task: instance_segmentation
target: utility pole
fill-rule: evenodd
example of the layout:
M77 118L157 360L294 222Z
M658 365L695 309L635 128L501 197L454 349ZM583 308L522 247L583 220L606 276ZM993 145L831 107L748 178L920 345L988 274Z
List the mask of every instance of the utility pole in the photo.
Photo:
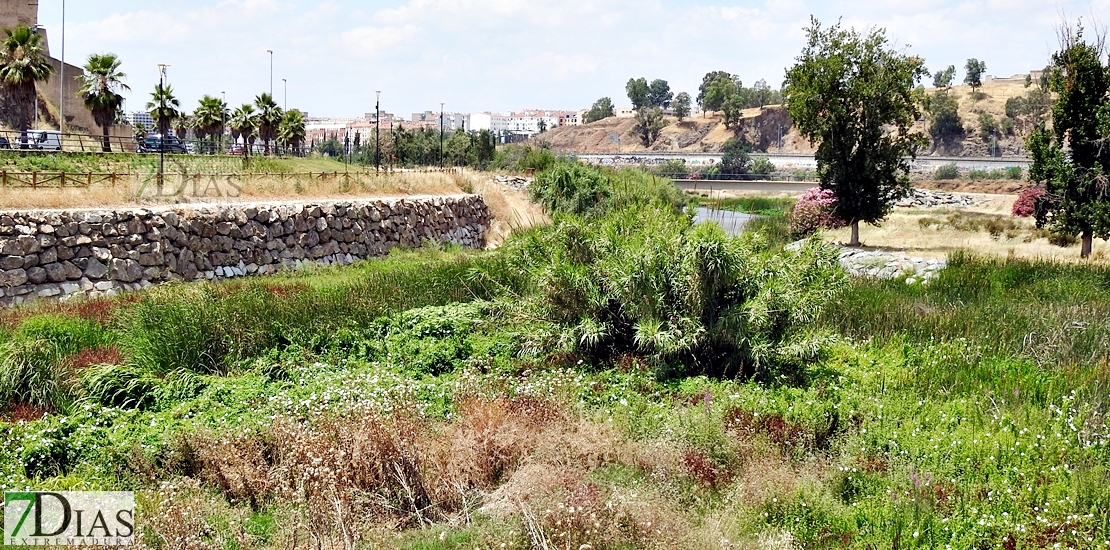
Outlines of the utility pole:
M164 182L164 160L166 140L166 135L162 128L162 121L165 114L165 87L164 82L168 65L164 64L158 64L160 77L159 90L160 107L158 123L159 127L159 158L158 189L158 194L161 196Z
M270 55L270 92L271 100L273 95L273 50L266 50Z
M221 103L221 119L220 150L221 155L226 153L224 145L224 137L227 131L226 124L227 126L227 114L226 91L221 91L222 98Z
M441 102L440 127L440 141L439 162L441 170L444 166L443 157L444 126L444 104L445 103Z
M375 119L375 170L377 174L380 169L380 96L381 90L375 91L376 95L376 103L375 110L376 114Z
M65 127L66 122L65 115L65 100L64 96L65 82L65 15L65 0L62 0L62 22L61 45L61 53L59 77L60 84L59 101L59 131L64 134L66 130Z

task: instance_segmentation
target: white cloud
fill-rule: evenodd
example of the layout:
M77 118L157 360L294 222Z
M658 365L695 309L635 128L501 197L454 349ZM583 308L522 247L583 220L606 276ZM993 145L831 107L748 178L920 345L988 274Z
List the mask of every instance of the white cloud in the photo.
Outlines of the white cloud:
M272 48L275 94L282 99L281 78L289 80L289 104L322 115L355 115L366 111L376 89L383 89L383 108L400 113L423 110L443 100L461 110L500 110L527 107L580 108L605 95L624 105L624 84L630 77L665 78L674 90L695 93L702 75L709 70L729 70L750 84L761 77L776 86L800 49L811 12L828 25L843 17L844 25L884 27L895 45L910 44L909 52L925 57L928 67L961 66L968 57L983 59L991 74L1006 75L1043 66L1055 45L1054 29L1062 12L1072 19L1110 11L1110 0L926 0L897 3L886 0L839 0L832 2L796 0L464 0L201 0L152 4L147 0L87 0L67 6L67 59L73 62L93 52L113 51L121 56L133 89L128 107L140 105L157 79L156 63L170 63L170 79L187 107L203 94L226 92L230 103L246 102L270 87L270 57L265 51ZM60 12L44 1L41 20L51 31L51 45L56 47Z

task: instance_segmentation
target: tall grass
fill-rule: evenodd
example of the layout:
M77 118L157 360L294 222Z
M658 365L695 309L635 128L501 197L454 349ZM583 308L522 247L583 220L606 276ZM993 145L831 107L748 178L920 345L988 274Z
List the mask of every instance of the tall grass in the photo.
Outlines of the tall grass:
M73 372L75 365L68 360L83 351L109 344L109 335L102 327L88 320L58 315L45 315L31 318L23 322L0 347L0 402L10 404L22 404L53 410L62 410L76 398L75 378Z
M854 338L906 343L914 347L930 347L938 350L935 355L917 354L924 374L918 382L924 389L964 392L1005 391L1015 396L1040 399L1078 389L1091 398L1110 404L1110 388L1106 383L1110 365L1110 267L1032 260L986 258L956 252L938 279L926 286L908 286L898 281L856 280L842 298L828 310L823 322ZM947 368L937 368L934 363L946 364Z

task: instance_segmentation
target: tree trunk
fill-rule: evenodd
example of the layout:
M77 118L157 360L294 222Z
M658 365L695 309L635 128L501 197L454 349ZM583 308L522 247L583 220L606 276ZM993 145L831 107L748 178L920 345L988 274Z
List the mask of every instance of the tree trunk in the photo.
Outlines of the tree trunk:
M848 246L856 247L860 247L859 232L859 221L854 219L851 223L851 237Z
M1089 258L1092 252L1093 238L1093 232L1089 230L1083 232L1081 238L1081 258L1085 259Z
M102 152L111 152L110 137L110 128L108 124L103 127L103 137Z

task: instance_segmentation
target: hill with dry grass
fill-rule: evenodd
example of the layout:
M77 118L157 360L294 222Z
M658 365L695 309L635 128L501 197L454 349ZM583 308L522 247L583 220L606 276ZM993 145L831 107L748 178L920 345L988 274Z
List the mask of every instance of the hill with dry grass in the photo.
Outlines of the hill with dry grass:
M649 146L645 145L633 131L634 119L613 117L578 126L561 126L534 137L533 141L563 153L634 153L650 152L715 153L720 151L725 142L734 137L743 137L756 151L777 154L811 154L814 149L813 144L798 134L784 108L778 104L743 111L740 123L734 128L726 128L721 113L702 113L679 122L676 117L666 117L667 126L663 130L659 139ZM959 102L958 111L965 135L946 146L930 146L923 155L982 157L991 156L992 142L980 135L979 122L980 114L988 113L999 123L1006 117L1005 104L1010 98L1025 96L1030 90L1021 79L998 79L982 84L978 96L973 96L970 86L953 86L948 94ZM1022 156L1026 154L1024 143L1030 126L1017 120L1013 135L997 135L997 154L1003 156ZM922 118L914 128L926 134L930 120ZM925 89L930 96L935 90Z

